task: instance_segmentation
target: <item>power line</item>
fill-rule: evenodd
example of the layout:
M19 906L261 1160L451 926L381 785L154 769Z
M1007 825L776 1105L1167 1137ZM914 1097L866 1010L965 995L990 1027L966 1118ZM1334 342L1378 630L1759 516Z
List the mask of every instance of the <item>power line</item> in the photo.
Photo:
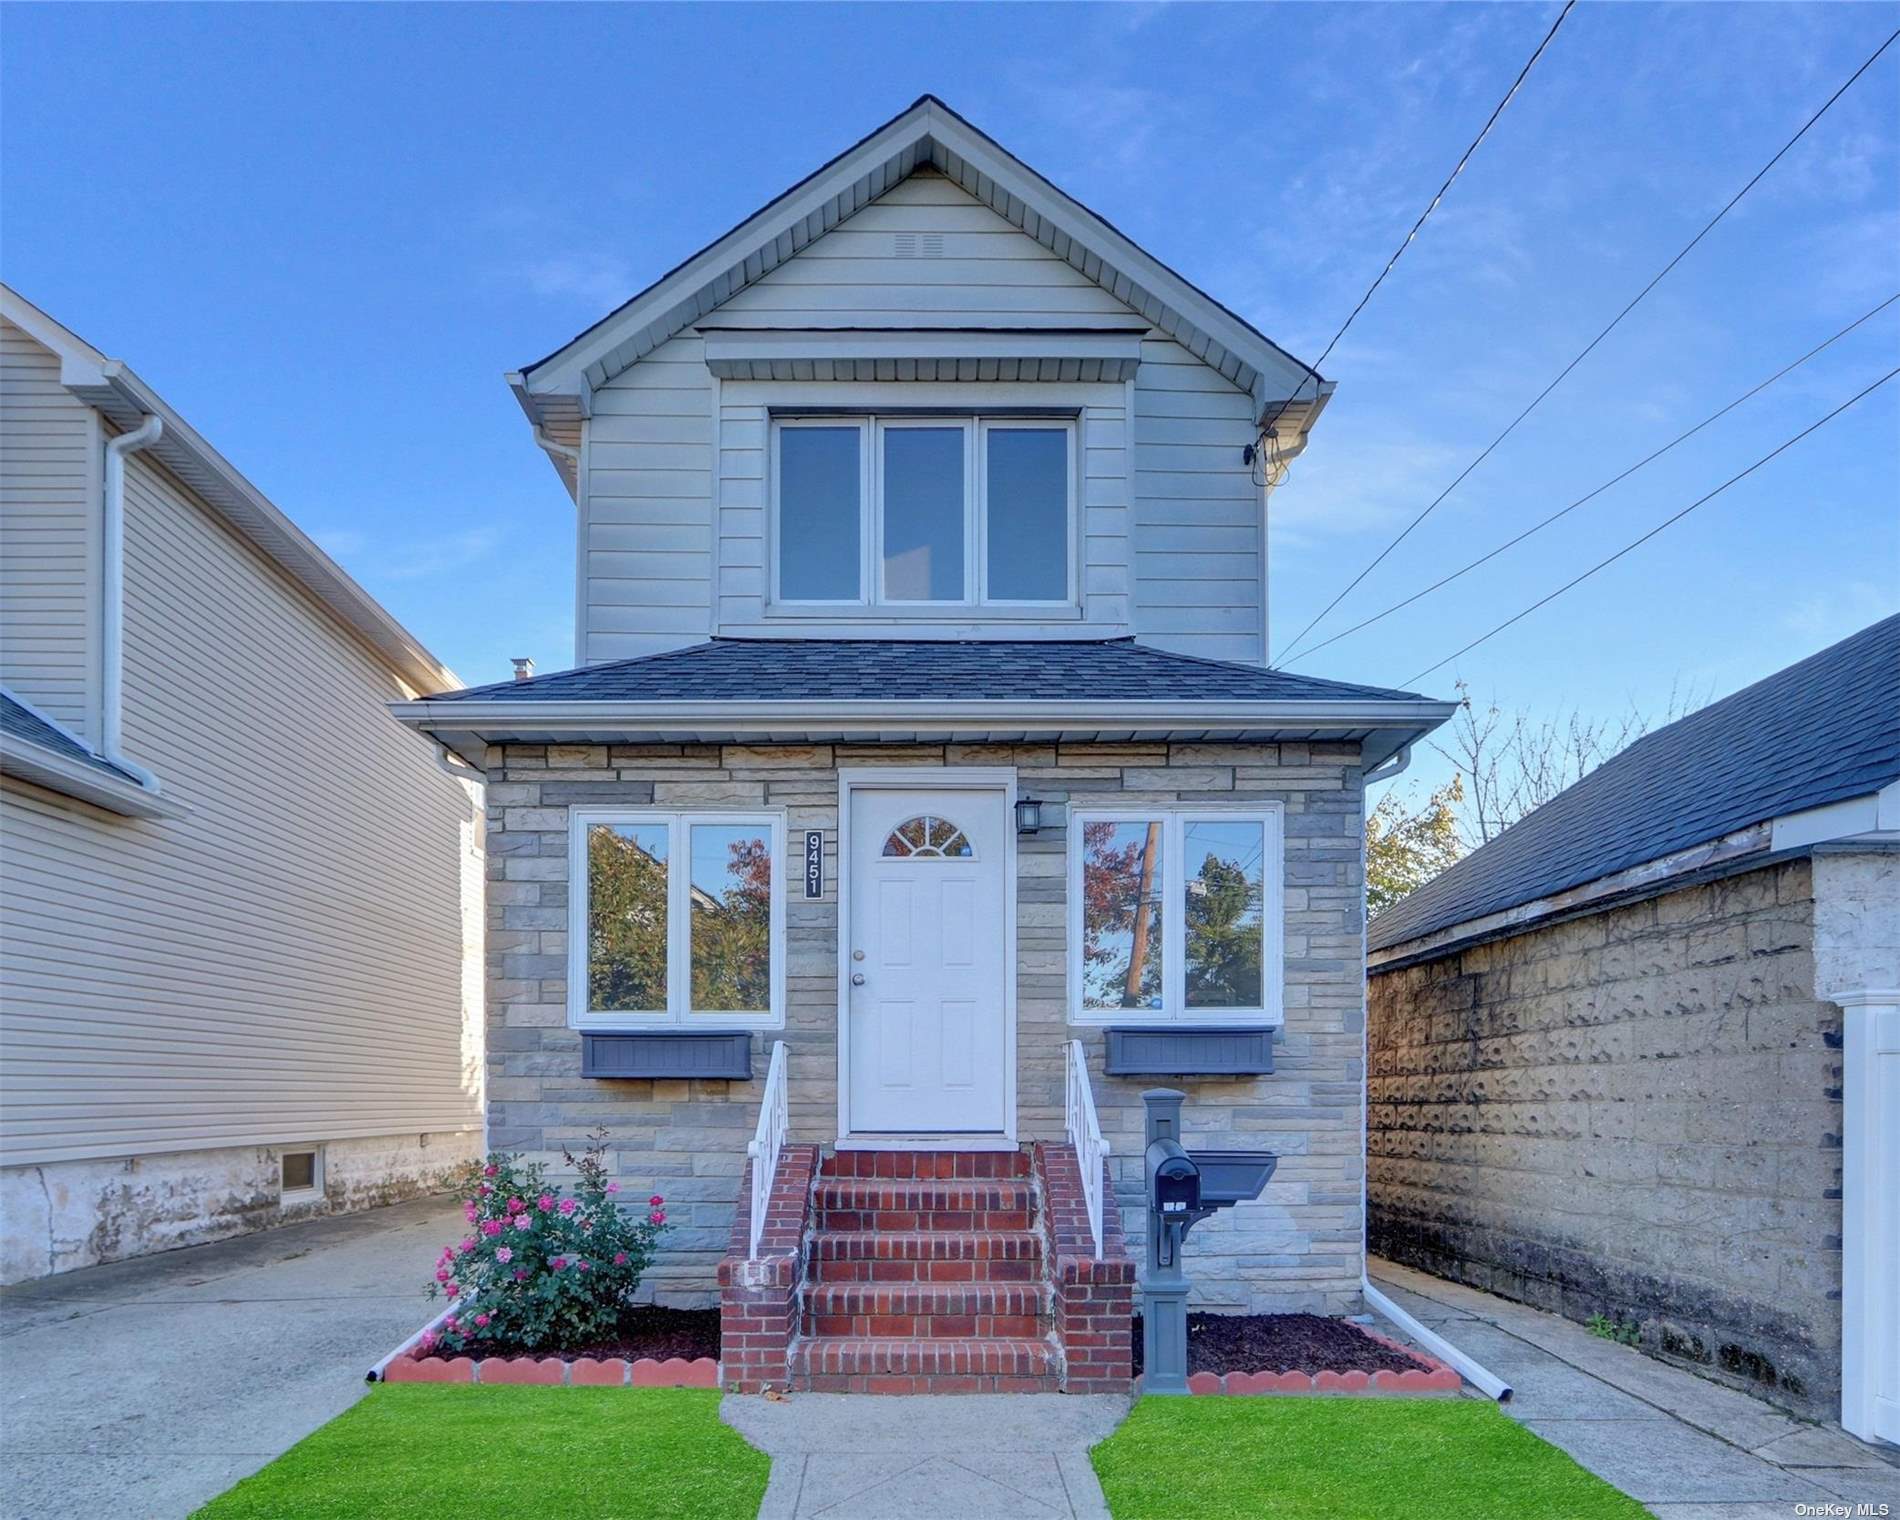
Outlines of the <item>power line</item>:
M1331 353L1418 234L1510 103L1574 6L1577 0L1567 0L1556 19L1445 180L1316 360L1310 364L1300 361L1306 374L1261 429L1262 438L1269 433L1299 396L1307 381L1319 382L1319 370Z
M1407 679L1403 684L1408 688L1445 665L1451 663L1610 565L1743 479L1853 406L1900 373L1900 367L1895 367L1854 396L1712 490L1563 585L1448 656Z
M1688 242L1532 400L1491 442L1296 635L1289 647L1297 647L1307 634L1322 620L1471 474L1576 368L1732 210L1900 36L1897 28Z
M1303 651L1281 657L1282 667L1302 660L1424 598L1502 554L1634 474L1774 384L1899 300L1900 293L1896 293L1741 395L1602 484L1480 556L1402 600Z

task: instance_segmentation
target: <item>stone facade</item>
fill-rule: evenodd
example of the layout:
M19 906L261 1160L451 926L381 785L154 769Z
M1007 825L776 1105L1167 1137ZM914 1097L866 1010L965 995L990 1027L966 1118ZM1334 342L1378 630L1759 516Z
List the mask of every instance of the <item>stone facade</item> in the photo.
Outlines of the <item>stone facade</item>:
M803 831L825 832L825 897L787 899L787 1028L756 1038L755 1067L762 1073L770 1040L788 1041L792 1139L829 1146L837 1137L838 766L1015 766L1024 793L1077 807L1279 802L1285 807L1285 1020L1271 1077L1185 1081L1190 1144L1274 1149L1282 1160L1265 1197L1201 1225L1193 1238L1199 1302L1212 1309L1349 1311L1359 1304L1363 1050L1361 788L1357 745L1153 744L1062 745L496 746L489 755L488 1088L492 1145L552 1160L604 1125L620 1176L664 1194L675 1225L651 1283L661 1302L710 1303L759 1102L759 1083L583 1080L579 1034L567 1027L568 810L572 807L783 808L793 858L782 862L779 891L801 878ZM1154 1082L1103 1076L1103 1032L1067 1025L1066 830L1055 827L1017 841L1017 1092L1020 1141L1063 1137L1064 1042L1083 1039L1131 1243L1142 1230L1140 1090Z
M1639 1327L1644 1349L1818 1418L1838 1413L1841 1257L1841 1014L1816 998L1814 873L1808 860L1793 860L1553 924L1370 978L1369 1230L1374 1253L1583 1321L1596 1314Z

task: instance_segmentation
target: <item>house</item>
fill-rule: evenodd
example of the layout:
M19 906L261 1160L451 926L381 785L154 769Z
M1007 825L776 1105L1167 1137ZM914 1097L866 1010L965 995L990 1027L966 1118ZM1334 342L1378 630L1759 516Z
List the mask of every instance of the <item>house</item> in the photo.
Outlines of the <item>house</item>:
M1127 1388L1133 1268L1126 1239L1142 1232L1142 1089L1180 1084L1192 1143L1271 1149L1279 1168L1264 1198L1201 1227L1192 1241L1200 1304L1215 1309L1353 1311L1362 1303L1363 779L1454 710L1429 698L1266 670L1266 475L1302 449L1331 385L948 109L926 96L510 382L579 513L576 668L396 705L397 714L488 774L490 1143L544 1157L604 1126L619 1174L664 1194L675 1225L654 1288L669 1301L724 1302L727 1385L854 1389Z
M1900 617L1893 617L1646 737L1378 917L1370 927L1369 1228L1375 1253L1580 1320L1601 1314L1652 1352L1864 1437L1900 1441L1900 718Z
M0 1279L9 1283L433 1189L480 1148L480 785L388 715L387 702L437 688L454 677L139 377L9 290L0 291Z

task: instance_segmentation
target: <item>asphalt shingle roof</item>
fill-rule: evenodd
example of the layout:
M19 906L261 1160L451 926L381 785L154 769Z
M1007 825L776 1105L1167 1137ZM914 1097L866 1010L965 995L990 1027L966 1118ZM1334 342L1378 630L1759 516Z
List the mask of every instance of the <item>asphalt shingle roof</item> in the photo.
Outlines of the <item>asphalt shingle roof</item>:
M1159 650L1126 639L1083 641L986 641L717 639L678 650L443 694L433 701L488 700L639 702L815 700L870 701L1082 700L1092 697L1135 701L1357 701L1370 703L1431 700L1414 693L1342 683Z
M1368 929L1368 947L1378 951L1649 862L1775 817L1874 792L1900 777L1900 616L1894 616L1639 740L1534 812L1381 914Z
M136 781L135 777L96 755L65 732L51 724L6 692L0 690L0 731L11 737L36 744L73 761L82 763L114 779Z

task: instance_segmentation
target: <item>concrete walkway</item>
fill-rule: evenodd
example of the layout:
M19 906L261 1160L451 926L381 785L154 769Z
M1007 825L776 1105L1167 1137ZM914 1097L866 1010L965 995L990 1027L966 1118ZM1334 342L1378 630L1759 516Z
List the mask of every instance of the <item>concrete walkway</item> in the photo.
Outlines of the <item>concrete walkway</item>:
M774 1460L771 1481L758 1520L1058 1520L1108 1520L1108 1511L1086 1452L1114 1431L1129 1411L1129 1399L1114 1396L1002 1395L884 1397L798 1393L777 1402L753 1395L722 1400L721 1418Z
M1504 1411L1666 1520L1789 1520L1798 1514L1828 1514L1822 1506L1888 1505L1862 1513L1900 1515L1900 1451L1872 1448L1838 1430L1801 1422L1753 1398L1599 1337L1567 1320L1374 1259L1369 1274L1399 1305L1515 1387Z
M455 1201L432 1198L76 1272L0 1291L0 1516L7 1520L57 1520L108 1515L160 1520L184 1515L258 1468L361 1397L367 1367L434 1312L421 1290L441 1245L463 1231Z

